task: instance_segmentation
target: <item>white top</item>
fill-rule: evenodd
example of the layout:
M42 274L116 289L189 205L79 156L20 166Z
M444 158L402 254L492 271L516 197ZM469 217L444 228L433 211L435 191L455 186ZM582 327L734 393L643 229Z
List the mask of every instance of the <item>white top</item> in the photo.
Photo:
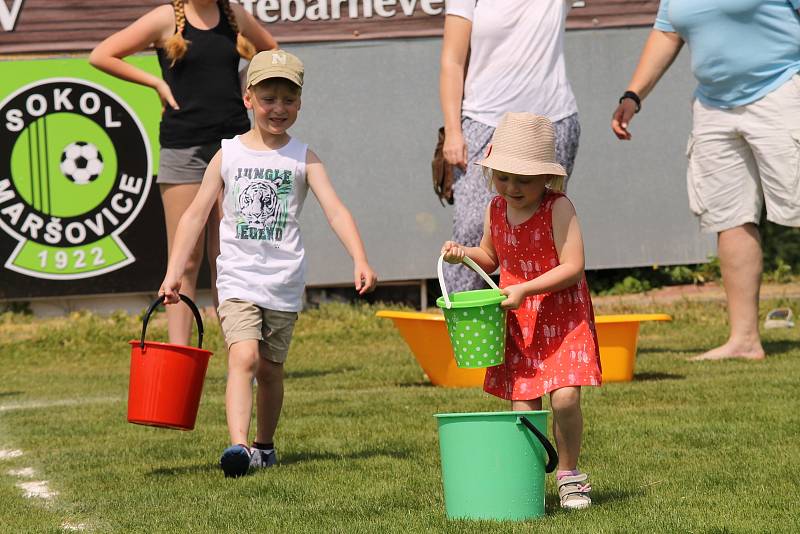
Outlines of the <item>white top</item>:
M308 189L306 178L306 155L308 146L293 138L283 147L277 150L257 150L246 148L237 135L232 139L222 140L221 172L224 182L223 217L220 224L220 254L217 259L217 288L220 302L234 298L250 301L263 308L281 311L298 312L302 310L305 269L304 250L298 220Z
M466 18L472 22L469 62L462 105L462 115L495 127L505 112L529 112L545 116L554 122L577 112L577 107L572 90L566 75L563 46L566 17L571 5L569 0L476 0L446 0L446 14Z

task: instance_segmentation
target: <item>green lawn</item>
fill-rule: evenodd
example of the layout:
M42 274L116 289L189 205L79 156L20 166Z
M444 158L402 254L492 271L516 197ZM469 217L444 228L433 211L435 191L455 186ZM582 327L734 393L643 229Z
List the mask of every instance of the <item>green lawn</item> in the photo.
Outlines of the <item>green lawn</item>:
M430 386L390 321L373 317L377 308L330 305L302 314L287 365L286 404L276 440L281 465L242 479L225 479L216 464L227 439L224 412L224 349L218 327L209 320L207 345L213 352L195 432L181 432L130 425L125 421L130 339L138 336L139 320L122 315L104 318L82 313L54 321L7 314L0 317L0 451L21 450L22 456L0 459L0 532L64 532L64 524L94 532L574 532L800 532L797 492L800 485L800 354L798 329L765 332L767 362L688 363L685 358L724 340L726 329L722 303L684 303L656 308L600 306L599 313L636 311L672 313L673 322L642 325L636 381L584 389L585 439L581 467L592 475L594 507L586 512L566 513L559 511L552 477L548 478L547 517L523 523L450 521L445 518L434 412L502 411L507 405L477 389L445 389ZM50 500L24 498L19 483L44 480L58 494ZM158 318L149 338L164 339L163 318ZM36 470L31 479L8 473L26 467ZM780 303L764 302L762 312Z

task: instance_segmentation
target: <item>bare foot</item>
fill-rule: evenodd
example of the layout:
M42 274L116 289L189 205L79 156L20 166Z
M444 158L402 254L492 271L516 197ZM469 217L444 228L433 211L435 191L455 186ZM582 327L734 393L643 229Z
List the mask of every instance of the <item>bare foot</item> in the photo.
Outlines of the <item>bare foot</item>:
M761 360L765 359L765 353L760 343L753 345L744 345L728 342L723 345L696 356L689 358L688 361L702 361L732 359L736 358L741 359Z

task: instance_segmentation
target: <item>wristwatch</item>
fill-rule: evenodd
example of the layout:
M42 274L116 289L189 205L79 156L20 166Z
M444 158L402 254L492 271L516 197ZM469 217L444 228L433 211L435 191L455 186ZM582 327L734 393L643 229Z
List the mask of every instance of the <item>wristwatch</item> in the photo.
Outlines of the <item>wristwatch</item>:
M622 103L623 100L627 98L633 100L636 106L635 113L638 113L641 109L641 100L638 94L632 91L625 91L619 100L619 103Z

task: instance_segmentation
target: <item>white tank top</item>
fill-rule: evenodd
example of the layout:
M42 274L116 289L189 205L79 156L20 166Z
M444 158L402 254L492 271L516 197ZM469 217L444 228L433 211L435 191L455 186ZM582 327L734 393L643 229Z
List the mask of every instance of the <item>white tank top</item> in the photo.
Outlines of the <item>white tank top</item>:
M304 250L298 220L308 189L306 178L306 162L307 145L293 138L282 148L275 150L257 150L246 148L238 136L222 141L221 172L224 182L223 217L220 224L220 254L217 259L217 288L220 302L234 298L252 302L263 308L281 311L299 312L302 308L305 270Z

